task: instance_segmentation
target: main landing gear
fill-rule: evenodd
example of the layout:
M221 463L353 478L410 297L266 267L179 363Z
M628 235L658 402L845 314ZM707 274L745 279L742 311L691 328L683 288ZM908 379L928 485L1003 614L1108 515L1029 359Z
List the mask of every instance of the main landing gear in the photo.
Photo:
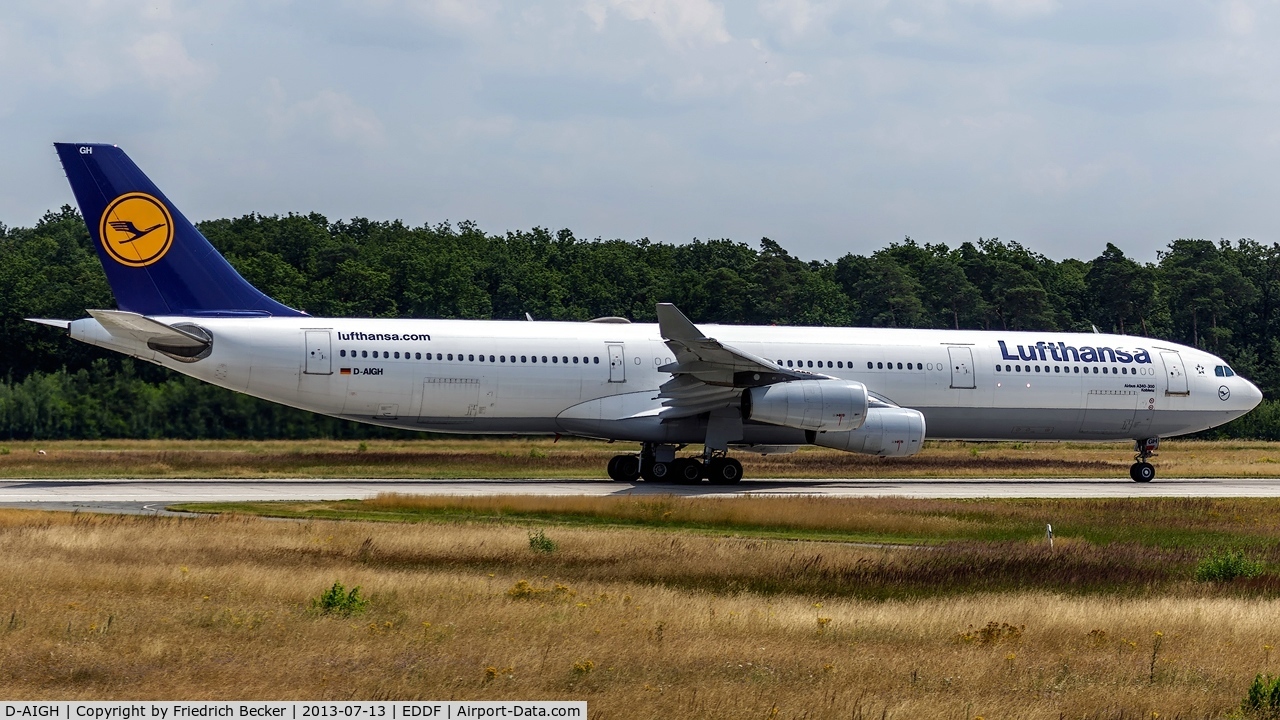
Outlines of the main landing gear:
M1154 466L1146 460L1156 455L1155 450L1159 449L1160 437L1135 441L1135 462L1130 469L1130 476L1135 482L1146 483L1154 479L1156 472Z
M644 444L639 455L616 455L608 461L607 472L611 479L622 482L635 482L639 480L654 483L699 484L705 478L712 484L732 484L740 481L743 474L741 462L721 454L713 454L707 462L693 457L675 458L676 446Z

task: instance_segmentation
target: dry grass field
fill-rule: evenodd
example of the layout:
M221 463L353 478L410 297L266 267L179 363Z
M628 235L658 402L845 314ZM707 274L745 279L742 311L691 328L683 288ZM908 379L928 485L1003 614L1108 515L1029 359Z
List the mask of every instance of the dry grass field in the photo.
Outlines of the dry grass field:
M633 444L545 438L474 439L429 437L421 439L390 441L126 441L0 442L0 477L72 478L91 477L182 477L489 478L603 478L608 457L637 449ZM793 454L762 457L739 453L749 477L806 478L934 477L1125 477L1133 458L1129 443L984 443L928 441L923 452L912 458L884 459L809 447ZM1156 462L1161 477L1280 477L1280 443L1257 441L1217 441L1167 440Z
M1256 672L1280 673L1280 586L1270 573L1249 583L1194 583L1187 574L1199 551L1128 542L1105 544L1069 536L1051 550L1040 541L959 542L920 549L711 536L678 531L598 526L539 525L550 543L537 552L524 523L455 521L403 524L312 520L284 522L234 515L188 518L101 516L0 510L0 694L7 698L352 698L587 699L592 718L1221 718L1236 710ZM371 600L366 612L348 617L316 612L310 601L338 580ZM1154 508L1187 519L1218 512L1202 529L1233 526L1230 512L1187 504ZM904 505L878 508L945 534L949 529ZM913 586L915 591L877 600L860 597L865 587ZM1263 526L1249 543L1274 536L1275 517L1237 527ZM1274 544L1267 544L1267 568L1275 567Z

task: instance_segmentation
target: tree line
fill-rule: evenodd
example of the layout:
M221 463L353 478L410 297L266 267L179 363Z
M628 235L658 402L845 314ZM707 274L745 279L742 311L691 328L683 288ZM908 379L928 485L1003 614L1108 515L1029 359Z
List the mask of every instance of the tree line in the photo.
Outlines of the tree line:
M1102 331L1164 339L1200 347L1223 357L1272 398L1280 389L1280 244L1175 239L1151 261L1135 260L1111 243L1093 260L1054 260L1014 242L983 238L953 247L904 239L868 255L846 254L833 261L802 261L766 237L756 247L728 240L696 240L688 244L576 238L571 231L532 230L489 235L469 221L412 227L399 221L331 220L317 213L219 219L199 223L199 228L249 282L283 303L318 316L524 319L579 321L609 315L653 322L656 302L675 302L694 322L975 329ZM241 438L373 437L399 433L318 416L226 391L74 341L53 329L24 322L25 317L83 318L85 308L111 308L115 304L81 216L67 205L29 227L0 227L0 407L0 436L17 439L126 437ZM1258 411L1214 432L1218 436L1280 439L1280 410L1266 402Z

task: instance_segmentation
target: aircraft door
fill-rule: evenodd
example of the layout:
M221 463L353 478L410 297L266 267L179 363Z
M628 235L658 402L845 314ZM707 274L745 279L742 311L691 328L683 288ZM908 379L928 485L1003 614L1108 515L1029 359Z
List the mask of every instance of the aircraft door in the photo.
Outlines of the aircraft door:
M623 346L622 344L608 344L609 370L609 382L614 383L620 383L625 382L625 368Z
M1178 352L1162 352L1160 353L1166 372L1166 395L1189 395L1188 381L1183 363Z
M305 335L305 374L322 375L332 375L331 358L331 338L329 330L306 330Z
M969 389L976 388L976 379L971 348L966 346L948 346L951 369L951 388Z

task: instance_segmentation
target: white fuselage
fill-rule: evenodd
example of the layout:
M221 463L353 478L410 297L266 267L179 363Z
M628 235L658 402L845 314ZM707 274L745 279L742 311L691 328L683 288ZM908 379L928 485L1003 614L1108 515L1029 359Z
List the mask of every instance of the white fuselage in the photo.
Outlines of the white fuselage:
M697 422L657 423L659 386L672 377L658 368L674 360L653 324L377 319L159 317L161 323L196 323L214 338L210 354L194 362L184 362L108 332L92 317L70 323L73 338L144 359L223 387L298 408L357 421L423 431L520 434L558 433L647 442L703 442ZM1095 334L702 325L708 336L786 367L864 383L874 395L925 414L929 438L1091 440L1174 436L1220 425L1253 409L1262 397L1256 386L1229 372L1224 361L1201 350L1148 338ZM802 431L749 423L746 440L755 443L804 443Z

